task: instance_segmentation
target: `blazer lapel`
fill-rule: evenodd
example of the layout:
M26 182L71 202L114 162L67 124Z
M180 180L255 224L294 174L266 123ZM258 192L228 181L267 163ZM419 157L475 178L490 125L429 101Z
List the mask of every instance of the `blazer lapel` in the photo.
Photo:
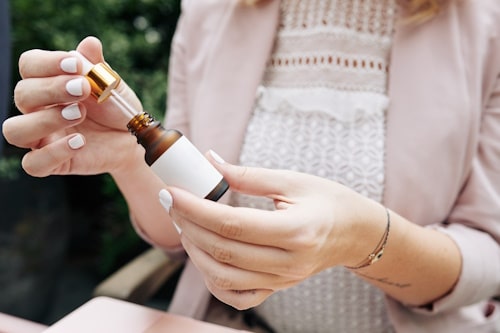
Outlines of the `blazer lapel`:
M466 62L459 37L462 33L454 8L453 6L439 17L416 27L400 25L395 34L391 58L391 70L389 78L389 90L390 104L387 119L386 176L384 201L386 205L414 220L428 223L426 216L440 216L444 219L453 203L454 195L436 195L438 190L431 184L443 184L443 188L458 190L464 170L459 165L452 169L447 166L440 167L440 161L461 160L465 159L465 155L468 135L463 133L471 128L472 115L469 89L466 84L467 80ZM407 202L420 202L419 206L411 207ZM411 193L406 192L406 188L416 189ZM423 180L422 169L426 172ZM442 201L435 199L440 197Z
M233 0L229 0L224 14L210 46L213 56L209 55L203 81L198 83L199 89L193 106L191 134L192 139L202 152L210 149L214 149L229 162L235 163L238 159L241 145L247 124L254 102L257 88L261 81L268 57L273 46L279 15L279 1L264 1L260 4L255 6L244 6ZM209 123L211 128L206 128ZM235 138L240 141L235 143Z

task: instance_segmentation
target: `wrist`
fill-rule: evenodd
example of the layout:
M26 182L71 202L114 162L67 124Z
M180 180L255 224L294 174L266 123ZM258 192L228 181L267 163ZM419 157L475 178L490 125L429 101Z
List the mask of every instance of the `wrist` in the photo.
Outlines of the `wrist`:
M114 168L109 171L111 176L116 179L130 179L130 175L138 170L140 170L147 166L144 159L144 150L142 146L138 144L133 136L128 136L126 144L129 146L123 146L120 150L119 154L122 158L117 158Z
M387 221L385 230L379 241L376 246L368 256L357 264L353 266L344 266L349 269L354 270L360 269L371 265L381 259L384 253L385 248L387 244L389 235L390 234L391 218L389 210L385 207Z
M373 258L382 254L389 237L390 225L390 220L388 220L388 212L385 207L378 203L367 198L362 198L365 202L362 210L355 209L351 210L351 218L347 219L346 230L339 234L341 250L341 257L340 264L350 269L365 267L378 260Z

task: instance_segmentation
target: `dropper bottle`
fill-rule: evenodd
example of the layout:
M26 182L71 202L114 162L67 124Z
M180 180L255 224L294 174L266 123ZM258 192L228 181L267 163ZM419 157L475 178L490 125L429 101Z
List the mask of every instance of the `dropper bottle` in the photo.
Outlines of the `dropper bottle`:
M77 51L71 51L72 54L79 57L83 63L82 73L90 83L92 96L100 103L107 100L111 101L126 115L130 118L126 128L137 138L137 142L145 148L145 161L151 168L167 185L182 188L202 198L217 201L228 190L229 186L225 179L186 137L180 132L174 129L166 129L148 113L135 110L116 90L121 81L121 77L105 63L93 64Z

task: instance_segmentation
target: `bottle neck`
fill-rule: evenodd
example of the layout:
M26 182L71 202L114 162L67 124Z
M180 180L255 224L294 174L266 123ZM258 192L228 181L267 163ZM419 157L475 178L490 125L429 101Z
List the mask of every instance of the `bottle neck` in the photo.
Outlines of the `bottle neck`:
M146 152L145 155L146 162L150 165L153 163L183 135L180 132L172 129L166 130L159 121L154 120L152 116L145 112L143 112L133 117L126 126L132 134L136 136L137 142L143 146Z
M130 132L137 137L143 131L152 125L155 121L155 119L149 114L145 112L143 112L136 115L128 122L127 127Z

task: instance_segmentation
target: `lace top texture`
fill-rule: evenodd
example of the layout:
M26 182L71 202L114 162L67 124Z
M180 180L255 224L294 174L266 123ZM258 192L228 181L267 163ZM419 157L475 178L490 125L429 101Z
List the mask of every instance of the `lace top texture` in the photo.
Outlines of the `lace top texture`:
M382 201L384 186L385 120L388 105L387 86L389 59L397 8L395 0L282 0L280 24L273 51L269 59L261 85L258 90L255 104L240 155L240 163L244 165L289 169L316 175L339 182L376 201ZM386 312L383 293L343 267L335 267L322 272L291 288L276 292L254 310L278 332L350 332L392 332ZM272 200L232 193L231 200L232 205L274 209Z

